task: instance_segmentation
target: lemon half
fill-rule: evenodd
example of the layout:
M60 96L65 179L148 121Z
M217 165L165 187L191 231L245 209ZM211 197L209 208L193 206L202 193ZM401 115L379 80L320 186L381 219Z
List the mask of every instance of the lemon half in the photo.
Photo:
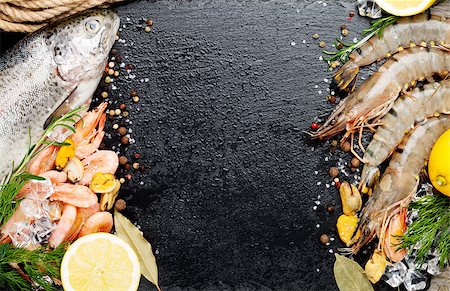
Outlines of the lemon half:
M114 235L107 233L96 233L84 236L74 242L68 249L63 258L61 266L61 278L63 287L65 291L80 290L80 291L128 290L137 290L141 274L138 258L132 248L126 242Z
M442 193L450 197L450 130L448 130L443 134L441 135L434 145L430 154L430 157L428 165L428 173L430 180L435 188Z
M432 6L437 0L374 0L382 9L391 14L398 16L409 16L418 14L426 10Z

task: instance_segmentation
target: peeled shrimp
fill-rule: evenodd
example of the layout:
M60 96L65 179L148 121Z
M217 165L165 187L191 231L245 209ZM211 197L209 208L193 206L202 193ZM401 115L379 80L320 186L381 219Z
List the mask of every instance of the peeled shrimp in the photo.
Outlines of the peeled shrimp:
M388 26L383 32L382 37L375 35L371 38L358 49L353 51L349 56L350 60L345 63L335 74L335 78L338 84L341 89L348 89L353 92L357 75L360 67L365 66L390 56L400 51L413 45L426 45L426 42L444 45L450 44L450 23L433 19L428 19L428 15L421 14L416 16L400 18L395 25Z
M44 172L49 171L55 168L55 162L57 153L60 147L56 146L50 146L43 150L30 161L27 168L27 172L28 172L34 175L38 175Z
M389 111L398 95L402 90L407 88L410 83L425 77L438 73L443 75L447 74L450 69L450 54L438 49L411 48L403 51L397 54L386 62L354 92L339 103L328 119L318 131L311 134L312 138L322 140L329 138L337 134L347 128L347 136L351 133L370 125L368 121L376 122L381 118Z
M119 163L117 154L115 152L107 150L100 150L89 156L82 161L84 168L84 175L80 183L83 185L89 185L91 182L94 175L99 172L106 173L114 174L118 167Z
M112 228L113 224L113 219L111 213L103 211L96 213L89 217L81 229L80 234L79 232L79 237L81 237L88 234L99 232L110 232Z
M89 188L85 186L81 185L63 184L59 184L54 186L54 193L50 197L51 199L58 200L76 207L89 207L97 203L97 197L93 191Z
M394 153L388 166L374 192L367 202L360 215L358 229L350 244L356 242L352 247L353 253L357 253L364 245L372 240L377 235L381 244L384 240L387 225L392 217L403 208L406 208L416 192L419 182L419 175L424 163L428 158L432 148L437 139L447 130L450 129L450 117L443 115L442 116L429 119L417 126L407 139L400 144L398 152Z
M77 208L69 204L64 204L62 215L58 223L56 229L52 233L49 239L49 245L55 248L62 243L69 234L73 224L75 222L77 214Z
M365 193L375 183L375 179L379 175L378 170L378 166L387 159L404 137L405 132L412 130L415 124L433 116L450 113L450 80L445 80L438 83L436 82L424 85L422 91L417 88L401 96L397 99L389 112L382 118L370 144L366 148L363 159L364 166L360 186Z

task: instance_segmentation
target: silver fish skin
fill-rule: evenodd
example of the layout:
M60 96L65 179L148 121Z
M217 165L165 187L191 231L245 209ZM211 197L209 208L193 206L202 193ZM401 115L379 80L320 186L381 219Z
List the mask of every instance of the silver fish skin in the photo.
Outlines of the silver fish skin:
M43 134L46 122L52 115L56 117L89 102L100 80L108 59L109 53L115 41L120 22L119 17L113 11L105 9L95 9L54 23L41 29L26 37L13 48L4 54L0 60L0 180L22 161L29 148L30 144L35 144Z

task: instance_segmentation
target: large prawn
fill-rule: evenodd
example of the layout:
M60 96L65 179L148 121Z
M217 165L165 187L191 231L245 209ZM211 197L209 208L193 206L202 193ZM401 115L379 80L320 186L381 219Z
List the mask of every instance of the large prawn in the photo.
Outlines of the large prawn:
M364 165L361 177L360 187L364 193L368 192L379 176L378 166L388 158L405 136L405 132L411 131L414 127L414 125L428 118L441 114L450 114L450 80L444 80L439 83L436 82L424 85L422 91L417 88L400 96L394 103L390 111L382 118L370 144L368 145L362 158Z
M359 71L360 67L368 65L388 57L406 48L416 45L426 46L428 44L436 45L444 47L450 43L450 24L444 18L442 22L439 17L433 17L429 20L429 15L425 14L421 14L413 17L405 17L398 19L397 24L388 26L383 32L382 37L379 37L378 34L373 36L358 49L353 51L350 55L348 61L336 72L334 76L340 88L353 91L355 86L356 77Z
M399 93L417 80L437 74L447 75L450 69L450 54L439 49L433 48L429 49L421 48L410 48L395 55L387 61L369 78L354 92L340 102L328 119L317 132L311 134L311 138L322 140L329 138L337 134L347 128L347 133L344 138L359 130L361 132L364 127L371 127L390 110ZM372 124L368 123L372 120Z
M432 147L441 134L450 128L450 117L445 115L441 115L443 116L431 118L423 123L418 125L405 141L400 144L398 152L394 153L388 166L383 175L372 196L370 197L361 213L357 232L352 239L349 245L353 243L352 252L356 254L364 245L372 240L376 235L380 239L379 248L384 249L383 245L387 228L391 219L403 209L407 207L410 201L414 196L419 183L419 174L429 156Z

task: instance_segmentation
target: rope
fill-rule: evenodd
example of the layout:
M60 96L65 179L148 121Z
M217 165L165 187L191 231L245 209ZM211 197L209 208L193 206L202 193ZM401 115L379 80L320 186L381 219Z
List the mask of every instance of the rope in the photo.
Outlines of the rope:
M125 0L0 0L0 30L14 32L32 32L47 24L57 20L83 11L98 6L107 6L114 3L123 1Z

